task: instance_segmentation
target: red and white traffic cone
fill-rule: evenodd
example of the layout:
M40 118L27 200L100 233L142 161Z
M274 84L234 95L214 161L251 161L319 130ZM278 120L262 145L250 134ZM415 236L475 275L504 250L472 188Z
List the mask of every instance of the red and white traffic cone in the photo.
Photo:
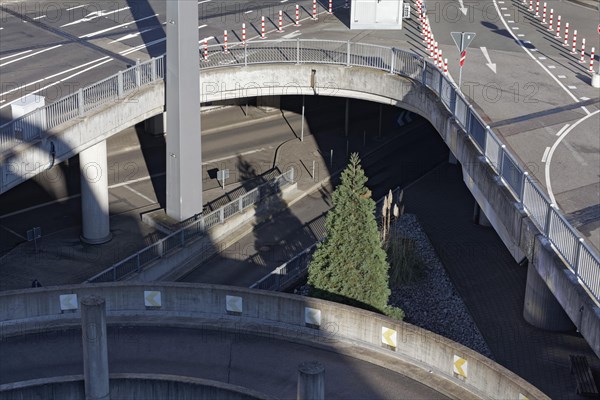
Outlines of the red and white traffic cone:
M569 24L568 21L565 25L565 33L564 37L563 46L567 46L568 45L569 29Z
M535 15L535 17L539 17L539 0L536 0Z
M593 70L593 66L595 54L595 49L596 48L592 47L591 51L589 67L589 72L591 73L595 72Z
M329 0L328 5L328 13L329 15L333 14L333 3L332 5L333 1L331 0Z
M561 16L559 15L557 19L556 36L556 37L560 39L560 35L561 21Z
M208 62L208 41L206 38L204 41L204 49L203 56L204 62Z
M550 16L548 29L549 31L553 31L553 9L551 9L550 12Z
M317 14L317 1L315 0L313 0L312 17L313 20L317 20L318 19Z
M226 29L224 32L224 53L228 53L228 34Z
M279 33L284 32L283 27L283 11L281 10L279 10L278 31Z
M581 50L580 63L584 63L585 51L585 44L586 40L584 37L582 40Z
M296 4L295 17L295 26L300 26L300 15L299 6L300 5Z
M444 75L448 75L448 61L446 57L444 60L444 67L443 71Z
M546 16L547 4L545 1L543 4L542 22L543 25L547 24L546 23Z
M576 50L577 34L577 30L574 30L573 35L572 44L572 48L571 52L572 54L576 54Z
M242 25L242 43L245 47L246 43L246 26L244 22Z
M261 39L266 39L265 32L265 18L263 15L261 18Z

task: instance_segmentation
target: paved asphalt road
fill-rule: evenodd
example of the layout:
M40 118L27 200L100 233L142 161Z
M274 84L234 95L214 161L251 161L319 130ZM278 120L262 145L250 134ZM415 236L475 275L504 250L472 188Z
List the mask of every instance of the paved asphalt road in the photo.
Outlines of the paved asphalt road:
M296 398L297 376L297 365L304 361L317 360L324 364L326 372L325 397L329 398L362 400L378 398L397 399L446 399L443 395L420 383L384 368L351 357L339 355L334 352L274 338L249 335L238 332L223 332L204 329L188 329L145 327L108 328L109 366L111 373L158 373L188 376L220 381L253 389L278 398L289 399ZM3 361L0 365L0 384L10 382L60 375L83 374L81 335L80 330L68 330L7 339L0 342L0 352L3 356Z

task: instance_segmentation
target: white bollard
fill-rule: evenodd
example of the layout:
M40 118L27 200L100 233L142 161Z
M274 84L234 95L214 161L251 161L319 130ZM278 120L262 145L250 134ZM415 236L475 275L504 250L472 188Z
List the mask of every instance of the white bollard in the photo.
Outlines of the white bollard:
M580 61L578 62L583 63L584 63L585 51L585 46L586 40L584 37L582 40L581 52Z
M296 4L295 17L295 26L300 26L300 17L299 6L300 5Z
M266 39L265 32L265 18L263 15L261 18L261 39Z
M224 53L228 53L228 34L226 29L224 32Z

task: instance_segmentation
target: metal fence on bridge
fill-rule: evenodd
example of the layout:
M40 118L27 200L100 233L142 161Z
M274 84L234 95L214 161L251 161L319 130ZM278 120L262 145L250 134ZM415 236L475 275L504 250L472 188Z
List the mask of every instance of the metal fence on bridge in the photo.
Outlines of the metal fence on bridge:
M146 247L87 280L86 283L110 282L117 281L134 272L139 272L148 265L168 255L175 250L181 248L206 235L209 229L224 222L259 202L263 199L279 192L294 181L294 169L290 168L289 170L270 181L259 186L212 212L206 215L200 215L198 219L187 224L171 234Z
M253 64L293 63L330 64L372 68L407 77L419 82L433 91L464 130L515 198L523 207L591 297L600 303L600 258L562 214L526 170L508 150L497 135L485 123L453 83L437 67L415 54L403 50L376 45L328 40L281 39L272 41L266 40L230 44L226 53L222 44L208 46L207 62L200 57L200 69L242 66ZM164 78L165 58L162 56L139 64L79 91L43 108L0 126L0 153L9 150L18 143L34 141L41 138L44 132L74 118L81 117L107 103L119 100L141 87Z

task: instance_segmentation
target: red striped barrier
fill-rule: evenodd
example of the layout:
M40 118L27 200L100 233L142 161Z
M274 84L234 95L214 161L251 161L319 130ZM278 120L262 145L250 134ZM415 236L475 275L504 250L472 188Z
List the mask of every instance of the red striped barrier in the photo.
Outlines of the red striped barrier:
M328 13L330 16L333 12L333 1L331 0L329 0L328 9Z
M539 17L539 0L536 0L535 15L535 17Z
M208 41L206 38L204 41L204 50L203 54L204 62L208 62Z
M560 38L561 19L561 18L560 14L557 19L556 38Z
M446 57L444 60L444 71L443 69L444 75L448 75L448 61Z
M224 53L228 53L228 34L226 29L224 32Z
M573 35L572 44L572 48L571 52L572 54L576 54L576 50L577 34L577 30L574 30Z
M593 47L592 46L591 53L589 67L589 72L592 73L593 73L593 66L595 54L595 48Z
M300 26L300 17L299 6L300 5L296 4L295 17L295 26Z
M265 32L265 18L263 15L261 18L261 39L266 39Z
M547 24L546 23L546 16L547 4L545 1L543 4L542 22L543 25Z
M565 25L565 33L564 37L563 46L567 46L568 45L569 29L569 24L568 21Z
M317 1L315 0L313 0L312 17L313 20L317 20L318 19L317 14Z
M585 44L586 40L584 37L582 40L581 50L580 61L578 62L583 63L584 63L585 51Z
M551 9L550 12L550 16L548 29L549 31L553 31L553 9Z
M246 26L244 22L242 25L242 43L245 47L246 43Z
M281 10L279 10L279 15L278 28L278 32L284 32L283 27L283 11Z

